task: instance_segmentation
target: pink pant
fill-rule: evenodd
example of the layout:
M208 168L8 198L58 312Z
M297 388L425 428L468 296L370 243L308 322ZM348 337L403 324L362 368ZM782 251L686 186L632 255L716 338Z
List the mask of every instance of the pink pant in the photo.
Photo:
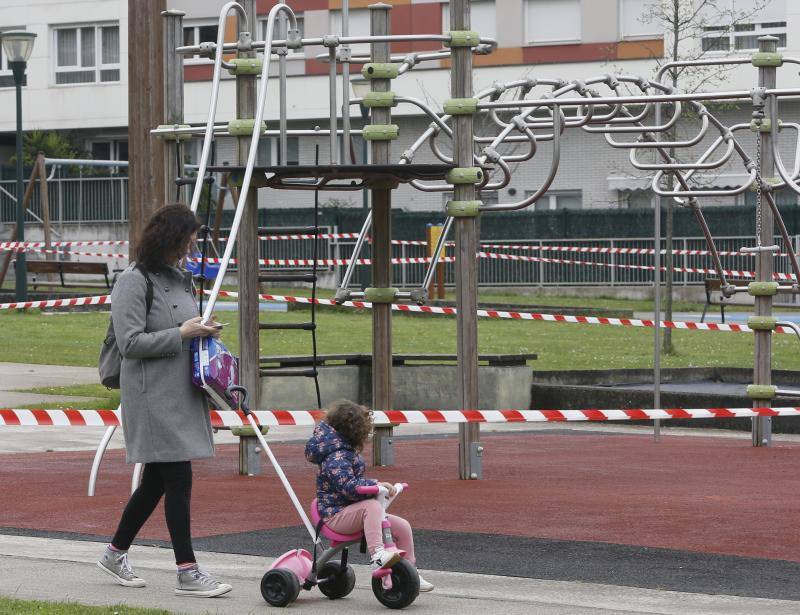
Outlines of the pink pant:
M365 535L368 548L370 554L383 547L382 528L383 508L376 499L366 499L347 506L331 517L326 520L326 525L332 530L342 534L352 534L363 530ZM411 563L415 565L415 557L412 530L410 524L403 518L393 515L387 515L391 525L391 529L397 548L406 552L405 558Z

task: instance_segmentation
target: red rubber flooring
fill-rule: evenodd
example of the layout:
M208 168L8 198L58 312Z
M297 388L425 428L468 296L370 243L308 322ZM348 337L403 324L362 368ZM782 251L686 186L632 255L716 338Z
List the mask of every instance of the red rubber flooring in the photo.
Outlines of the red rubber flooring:
M485 481L456 480L456 439L396 440L396 467L370 470L370 475L383 480L406 480L413 487L396 502L392 511L408 518L417 528L623 544L796 561L800 560L800 446L783 444L767 449L753 449L747 440L692 437L665 437L661 444L653 444L651 436L580 434L520 434L483 436ZM131 467L126 465L121 450L107 453L94 499L85 495L92 452L0 455L0 527L111 535L127 496ZM296 525L300 522L268 462L260 478L235 475L237 451L235 446L218 447L216 459L196 462L193 505L193 534L198 537ZM303 444L280 444L273 448L303 502L312 498L314 470L303 458ZM160 509L142 530L141 538L169 539Z

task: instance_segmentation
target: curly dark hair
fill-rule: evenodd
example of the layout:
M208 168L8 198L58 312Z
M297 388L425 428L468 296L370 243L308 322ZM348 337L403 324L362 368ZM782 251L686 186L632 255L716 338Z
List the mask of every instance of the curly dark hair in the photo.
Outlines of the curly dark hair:
M329 405L326 411L326 421L333 428L357 451L361 451L369 438L373 426L372 419L372 412L365 407L348 400L338 400Z
M161 207L155 211L145 227L139 240L136 252L136 261L149 270L158 270L172 264L171 260L177 256L193 234L201 227L200 221L187 205L180 203L173 203Z

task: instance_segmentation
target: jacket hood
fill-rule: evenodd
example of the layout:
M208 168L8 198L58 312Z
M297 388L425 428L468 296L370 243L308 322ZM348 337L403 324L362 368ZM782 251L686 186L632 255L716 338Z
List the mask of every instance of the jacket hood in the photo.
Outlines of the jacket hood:
M324 421L321 421L317 426L314 431L306 446L306 458L311 462L317 464L321 464L328 455L339 450L352 450L352 448L342 437L339 433Z

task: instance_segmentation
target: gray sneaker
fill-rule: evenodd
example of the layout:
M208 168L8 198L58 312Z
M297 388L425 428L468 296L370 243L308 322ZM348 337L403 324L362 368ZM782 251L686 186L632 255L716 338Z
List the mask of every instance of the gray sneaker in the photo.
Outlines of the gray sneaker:
M177 573L177 586L175 590L176 595L182 596L203 597L213 597L221 595L231 591L233 587L228 584L219 582L205 572L201 571L196 563L192 568Z
M118 584L128 587L144 587L146 582L134 574L129 564L127 556L127 551L114 551L107 547L97 564L98 568L114 578Z

